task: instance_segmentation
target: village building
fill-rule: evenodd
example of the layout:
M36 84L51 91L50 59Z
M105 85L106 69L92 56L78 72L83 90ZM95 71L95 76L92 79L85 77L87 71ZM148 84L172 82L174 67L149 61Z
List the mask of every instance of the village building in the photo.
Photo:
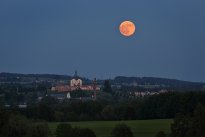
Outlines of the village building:
M70 81L71 82L67 84L69 85L61 85L53 86L51 89L51 91L56 92L70 92L78 90L87 91L98 91L100 90L100 86L94 84L94 83L91 85L83 85L83 81L80 78L77 73L77 71L75 71L75 73L73 77Z

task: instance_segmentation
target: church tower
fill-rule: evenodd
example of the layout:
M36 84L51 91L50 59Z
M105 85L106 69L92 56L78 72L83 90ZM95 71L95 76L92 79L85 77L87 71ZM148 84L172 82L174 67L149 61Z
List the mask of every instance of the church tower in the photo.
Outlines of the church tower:
M77 73L77 70L75 70L75 73L73 77L74 79L78 79L79 77Z
M82 81L78 75L77 72L77 70L75 70L75 73L72 80L70 82L70 86L72 87L76 87L80 88L82 85Z

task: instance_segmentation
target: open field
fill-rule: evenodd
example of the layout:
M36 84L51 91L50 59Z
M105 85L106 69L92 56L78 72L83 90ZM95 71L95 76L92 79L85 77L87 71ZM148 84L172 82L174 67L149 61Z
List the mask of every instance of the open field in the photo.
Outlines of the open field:
M125 123L130 127L133 132L135 137L155 137L156 133L159 131L163 131L168 134L170 133L170 125L172 121L171 119L158 119L156 120L142 120L124 121L96 121L78 122L70 122L70 123L74 128L75 126L82 127L86 127L91 129L96 133L97 137L109 137L111 131L114 126L119 123ZM59 123L49 123L49 126L53 133L55 133L55 130L57 126Z

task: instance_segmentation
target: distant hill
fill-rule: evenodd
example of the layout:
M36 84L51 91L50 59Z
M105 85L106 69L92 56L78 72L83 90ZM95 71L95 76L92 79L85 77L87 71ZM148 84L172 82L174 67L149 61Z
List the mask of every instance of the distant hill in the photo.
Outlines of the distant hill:
M48 74L26 74L12 73L8 73L2 72L1 74L0 72L0 77L3 77L8 79L11 78L18 78L19 76L19 78L23 77L30 78L28 77L33 78L47 78L51 79L49 78L54 79L68 79L72 77L70 76L62 75Z
M197 90L204 89L205 87L205 83L197 82L192 82L179 80L163 78L149 77L130 77L122 76L118 76L111 80L110 80L113 85L132 86L146 87L146 86L171 89L178 89ZM37 81L40 82L48 82L52 84L56 82L62 81L66 81L65 82L72 80L72 76L65 75L47 74L28 74L8 73L0 73L0 83L18 82L21 83L32 83ZM82 79L84 84L92 83L92 80L82 77L80 78ZM98 80L98 84L103 84L104 81L102 80Z
M114 78L113 82L122 85L126 85L130 86L135 85L135 86L140 85L156 85L160 87L170 88L179 89L190 89L188 90L203 89L205 87L205 83L199 82L195 82L185 81L173 79L162 78L148 77L131 77L119 76Z
M64 75L48 74L27 74L11 73L7 73L3 72L1 73L0 74L0 82L29 82L42 81L47 82L58 81L62 80L63 81L67 81L71 80L73 76ZM91 81L89 79L85 78L82 77L81 79L86 82L87 82Z

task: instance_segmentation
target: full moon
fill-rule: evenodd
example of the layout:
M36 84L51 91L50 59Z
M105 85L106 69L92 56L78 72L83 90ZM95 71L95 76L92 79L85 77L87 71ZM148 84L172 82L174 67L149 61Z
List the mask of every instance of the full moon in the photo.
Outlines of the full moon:
M124 21L120 24L119 29L121 34L128 37L134 34L135 30L135 26L133 22L129 21Z

